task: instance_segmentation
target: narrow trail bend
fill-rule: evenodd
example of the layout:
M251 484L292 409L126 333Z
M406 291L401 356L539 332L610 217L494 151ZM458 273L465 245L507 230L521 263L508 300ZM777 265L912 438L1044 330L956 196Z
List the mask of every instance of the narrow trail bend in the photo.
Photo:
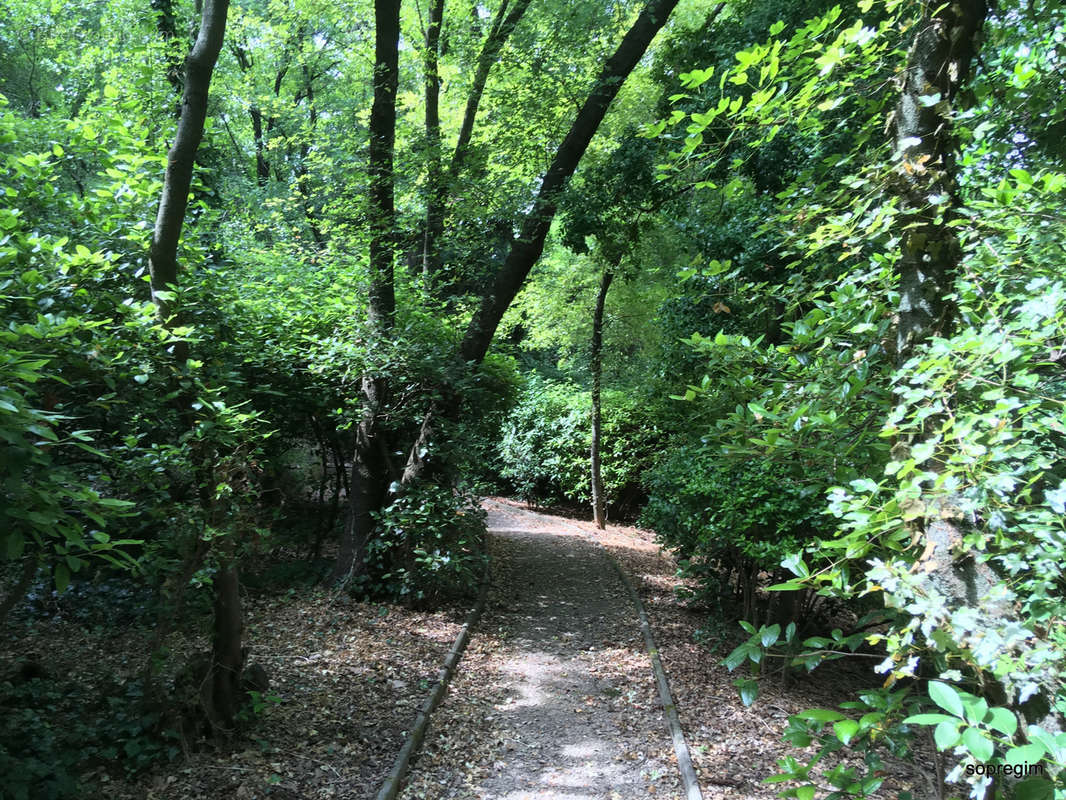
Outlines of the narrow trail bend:
M681 798L683 793L670 738L633 602L605 552L577 529L557 519L488 500L490 540L493 568L488 606L444 703L433 717L421 756L413 767L401 798L478 798L484 800L627 800L652 797Z

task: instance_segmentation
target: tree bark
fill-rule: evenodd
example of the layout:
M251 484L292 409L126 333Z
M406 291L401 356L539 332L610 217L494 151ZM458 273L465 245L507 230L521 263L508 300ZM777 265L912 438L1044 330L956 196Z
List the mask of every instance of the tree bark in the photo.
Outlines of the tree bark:
M400 0L375 0L376 45L373 106L371 111L369 159L370 189L370 265L371 275L367 318L382 340L387 340L393 326L395 313L394 266L395 222L393 166L398 78L398 50L400 27ZM327 581L335 585L342 585L365 572L366 547L375 526L374 515L385 502L388 483L388 447L378 418L388 391L387 381L382 376L364 376L362 380L364 411L357 432L352 464L348 510L336 563Z
M229 563L215 575L213 583L214 595L214 628L210 684L211 696L207 711L212 727L220 733L232 729L240 702L240 683L244 662L244 651L242 646L243 618L239 592L239 577L236 563Z
M969 75L978 47L978 37L987 13L986 0L966 0L942 5L934 0L926 4L927 15L913 41L902 82L900 98L890 120L896 163L895 174L903 212L901 219L900 298L895 340L897 362L903 364L917 345L932 336L948 334L954 311L946 296L951 292L959 257L959 245L953 229L947 224L957 203L956 170L957 146L952 127L952 104Z
M426 219L423 246L423 274L428 286L439 271L441 264L439 242L443 231L446 194L442 173L439 104L440 81L438 66L441 27L444 10L444 0L431 0L426 35L424 63L425 95L425 121L427 161Z
M598 529L605 529L605 504L601 470L601 392L602 370L602 337L605 300L613 278L613 273L609 270L605 270L602 275L593 316L590 366L592 377L592 387L591 396L592 404L590 461L593 520Z
M461 355L465 361L479 362L484 358L501 318L521 287L530 270L542 253L546 237L557 209L558 197L574 172L622 84L643 56L652 39L665 23L679 0L650 0L603 69L543 178L531 211L526 216L518 239L513 242L507 257L484 296L468 327L461 346Z
M159 294L177 282L177 249L185 217L196 153L203 135L211 77L223 42L229 0L204 0L202 21L196 40L186 60L186 75L180 115L173 145L169 152L160 203L149 250L149 263L152 296L161 319L166 323L172 314L170 300Z
M395 222L393 166L398 78L398 45L400 29L400 0L375 0L375 43L374 98L371 111L368 172L370 179L369 193L370 253L371 279L369 297L369 315L371 323L379 326L384 331L391 328L395 313L394 266Z

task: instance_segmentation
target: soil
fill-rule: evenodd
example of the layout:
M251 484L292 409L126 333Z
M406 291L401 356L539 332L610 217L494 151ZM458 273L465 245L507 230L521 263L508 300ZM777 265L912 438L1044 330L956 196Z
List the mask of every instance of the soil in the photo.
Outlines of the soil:
M448 699L434 716L422 756L413 769L403 798L475 797L496 800L607 798L626 800L651 797L678 798L680 785L671 743L635 612L624 586L602 548L551 517L519 511L502 503L489 501L488 505L493 567L489 603L470 651L465 657Z

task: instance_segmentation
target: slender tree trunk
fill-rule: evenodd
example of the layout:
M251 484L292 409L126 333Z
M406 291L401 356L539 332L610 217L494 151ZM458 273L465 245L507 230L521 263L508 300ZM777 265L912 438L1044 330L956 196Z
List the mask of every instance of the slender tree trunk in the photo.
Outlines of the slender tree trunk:
M602 275L596 302L593 319L590 366L592 375L592 410L591 427L592 431L590 456L593 520L598 529L605 529L605 503L601 471L601 391L602 369L602 337L605 300L613 278L613 273L609 270L605 270Z
M442 173L439 103L440 82L438 68L440 34L444 10L444 0L431 0L426 35L424 65L425 91L425 122L427 157L426 217L423 248L423 274L428 286L439 271L441 263L440 246L439 242L443 231L446 194Z
M371 276L367 318L383 340L387 340L392 330L395 313L394 268L395 224L393 173L400 22L400 0L375 0L376 44L373 105L371 110L369 160L370 188L370 264ZM327 581L339 586L365 572L365 552L375 525L373 514L384 504L389 480L388 448L381 428L379 415L389 390L384 376L364 376L362 383L364 411L357 433L357 440L352 463L348 511L335 566Z
M187 58L184 94L174 142L168 156L161 198L149 251L149 262L152 296L164 324L172 314L171 301L159 293L176 284L178 271L177 250L187 207L187 201L197 150L203 135L211 77L223 42L229 0L205 0L201 25L195 42Z
M542 180L532 209L524 220L520 234L470 322L461 347L463 360L479 362L484 358L500 320L542 252L547 234L557 209L558 197L574 172L622 84L643 56L655 35L665 23L679 0L650 0L604 67Z
M458 176L464 164L467 148L471 139L479 106L491 68L496 62L506 42L529 6L530 0L515 0L512 6L507 0L502 0L478 59L477 69L472 83L455 149L450 163L448 179L452 184Z
M651 0L639 16L601 72L542 180L532 209L525 218L519 238L513 242L507 256L469 325L460 346L460 356L465 361L479 364L486 354L500 320L543 250L544 242L555 214L558 196L574 172L622 84L643 56L655 35L666 22L678 0ZM413 480L423 473L425 463L421 454L428 452L436 415L454 410L454 403L445 407L435 404L425 416L418 436L409 451L404 481ZM452 158L452 171L456 169L456 159Z
M173 0L151 0L151 8L155 12L157 29L166 47L166 77L179 98L183 92L183 74L181 61L176 47L177 35L177 30L174 6Z
M169 152L158 214L150 245L149 256L152 296L164 325L171 326L175 313L175 307L166 291L177 284L178 271L177 250L184 221L196 153L203 135L211 76L223 43L229 0L204 0L200 27L187 59L182 104L173 146ZM225 730L232 726L238 700L239 681L243 660L241 644L242 619L238 592L239 580L236 565L231 563L214 577L215 615L209 702L205 704L209 718L216 730ZM180 342L175 346L173 355L180 368L188 355L187 344ZM200 540L194 557L198 562L206 554L207 544ZM210 501L201 491L201 501L207 510L210 506Z

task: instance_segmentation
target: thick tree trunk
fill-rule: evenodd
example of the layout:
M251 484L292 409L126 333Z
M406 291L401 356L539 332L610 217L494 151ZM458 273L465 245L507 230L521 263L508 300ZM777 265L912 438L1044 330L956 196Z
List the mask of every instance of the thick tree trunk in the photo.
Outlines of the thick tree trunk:
M592 505L594 524L601 530L605 528L605 504L601 470L601 393L602 371L602 340L605 300L613 278L613 273L609 270L605 270L602 275L593 316L590 366L592 377L591 445L590 454Z
M187 201L197 149L202 138L207 111L208 95L211 78L223 41L229 2L225 0L204 0L202 22L196 40L187 58L184 94L174 142L168 156L161 199L149 251L149 262L152 296L161 318L166 322L172 314L170 301L159 293L177 282L177 250L187 207Z
M500 320L542 252L547 234L557 209L558 197L574 172L622 84L643 56L655 35L665 23L679 0L651 0L639 16L603 69L543 178L532 209L524 220L519 237L513 243L506 259L483 298L470 323L461 346L461 355L465 361L479 362L484 358Z
M376 44L373 105L371 110L369 160L370 188L370 261L371 277L368 304L368 319L382 339L387 340L393 326L395 311L394 266L395 226L393 166L398 78L398 49L400 29L400 0L375 0ZM339 586L364 573L366 548L375 526L374 513L380 510L385 500L389 481L388 446L378 418L389 389L384 377L364 376L362 383L364 410L358 431L352 467L348 510L337 561L327 581Z
M210 681L211 695L206 709L211 726L220 733L230 730L233 726L240 701L241 674L244 666L244 651L242 646L243 618L239 592L239 576L236 564L231 563L219 571L214 578L214 627Z
M909 52L900 98L890 121L897 164L896 177L903 212L901 219L900 299L895 345L898 364L907 360L916 345L932 336L948 333L954 311L946 296L951 292L960 253L956 235L948 223L957 201L956 172L957 147L952 126L952 105L960 89L970 75L971 64L977 52L979 34L987 12L985 0L962 0L952 3L927 2L928 15L918 31Z
M423 246L423 274L428 286L439 271L441 263L439 244L444 224L444 208L446 196L442 173L439 103L440 82L438 68L440 34L444 10L444 0L431 0L426 35L424 63L425 97L425 121L427 161L426 216Z

